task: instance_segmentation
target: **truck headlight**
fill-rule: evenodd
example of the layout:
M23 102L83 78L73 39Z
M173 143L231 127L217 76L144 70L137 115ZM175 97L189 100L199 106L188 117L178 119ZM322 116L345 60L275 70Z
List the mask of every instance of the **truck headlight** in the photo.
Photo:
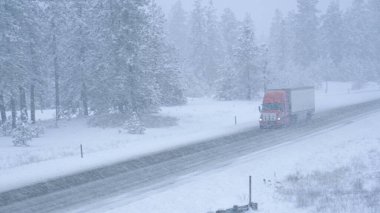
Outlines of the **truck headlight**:
M264 119L260 118L259 121L262 121Z
M282 119L279 117L276 119L279 121Z

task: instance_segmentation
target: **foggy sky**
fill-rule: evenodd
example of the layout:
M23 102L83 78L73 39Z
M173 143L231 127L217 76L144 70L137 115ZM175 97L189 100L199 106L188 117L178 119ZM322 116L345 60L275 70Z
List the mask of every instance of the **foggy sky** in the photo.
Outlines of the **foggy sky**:
M231 8L236 14L240 18L244 17L248 12L254 20L258 38L261 40L265 38L268 35L271 21L275 10L280 9L285 15L288 11L296 9L296 0L213 0L215 6L218 10L220 12L224 10L224 8ZM171 7L177 0L156 0L160 6L161 5L165 12L169 11ZM187 11L190 11L192 8L194 0L181 0L183 5ZM323 12L331 0L319 0L319 10ZM343 9L351 5L352 0L340 0L340 3ZM210 0L203 0L203 2L207 2Z

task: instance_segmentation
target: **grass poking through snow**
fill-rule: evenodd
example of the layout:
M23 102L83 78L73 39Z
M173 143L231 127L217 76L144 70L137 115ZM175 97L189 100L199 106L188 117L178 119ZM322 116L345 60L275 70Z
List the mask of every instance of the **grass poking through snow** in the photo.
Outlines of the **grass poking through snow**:
M340 212L349 213L376 213L380 212L380 151L373 150L368 153L367 159L353 159L349 166L338 168L332 171L326 172L316 171L310 174L302 174L298 172L287 177L277 189L277 192L281 198L294 203L299 208L306 208L310 209L314 212L336 213Z

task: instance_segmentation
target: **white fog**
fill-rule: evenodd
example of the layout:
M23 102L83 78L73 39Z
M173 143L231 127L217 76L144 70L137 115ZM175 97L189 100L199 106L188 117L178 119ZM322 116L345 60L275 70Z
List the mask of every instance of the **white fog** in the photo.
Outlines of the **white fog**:
M380 0L0 0L0 213L53 213L57 212L90 213L244 213L250 212L279 213L380 213Z

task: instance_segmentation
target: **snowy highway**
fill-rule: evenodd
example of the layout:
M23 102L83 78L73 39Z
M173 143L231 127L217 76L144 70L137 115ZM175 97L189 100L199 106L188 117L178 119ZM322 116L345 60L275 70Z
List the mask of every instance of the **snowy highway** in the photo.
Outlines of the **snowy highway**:
M0 194L0 212L90 212L94 209L101 208L104 204L104 200L108 198L121 195L132 198L145 194L154 189L158 189L175 183L178 178L193 173L199 173L220 168L231 163L239 157L312 135L321 134L326 130L330 130L350 123L360 117L380 111L380 99L324 112L316 114L312 121L288 128L275 130L260 130L256 128L246 132L169 150L110 166L67 177L62 178L6 192Z

